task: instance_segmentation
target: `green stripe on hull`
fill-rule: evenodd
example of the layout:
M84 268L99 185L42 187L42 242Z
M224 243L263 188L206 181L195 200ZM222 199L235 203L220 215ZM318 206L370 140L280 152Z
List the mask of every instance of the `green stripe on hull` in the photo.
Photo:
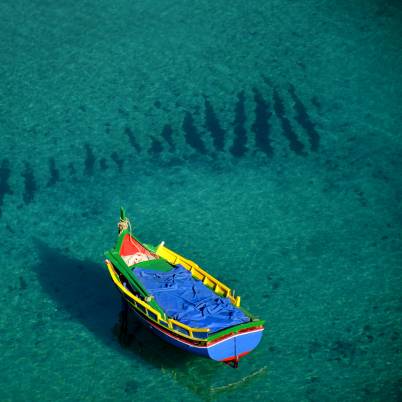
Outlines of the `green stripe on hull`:
M233 327L225 328L225 329L211 335L207 338L207 342L212 341L227 334L240 332L239 331L253 327L263 326L264 325L264 321L262 320L258 320L260 321L253 321L237 325Z

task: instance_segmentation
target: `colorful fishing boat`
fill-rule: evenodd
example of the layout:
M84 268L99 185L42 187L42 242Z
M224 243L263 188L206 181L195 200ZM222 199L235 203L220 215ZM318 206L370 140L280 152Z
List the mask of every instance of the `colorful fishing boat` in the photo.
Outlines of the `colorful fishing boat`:
M115 247L105 253L105 262L111 277L121 294L125 303L144 325L161 338L169 343L186 351L237 367L240 358L251 352L260 342L264 328L264 321L253 316L240 305L240 296L235 296L235 292L191 261L166 247L163 242L156 247L139 241L132 233L130 222L121 208L118 239Z

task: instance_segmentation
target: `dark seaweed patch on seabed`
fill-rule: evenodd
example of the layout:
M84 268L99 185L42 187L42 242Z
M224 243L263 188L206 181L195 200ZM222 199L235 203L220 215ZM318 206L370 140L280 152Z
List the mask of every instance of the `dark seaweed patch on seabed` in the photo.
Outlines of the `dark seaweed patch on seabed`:
M286 117L283 102L280 97L276 89L273 89L273 104L274 110L276 115L280 121L282 128L283 135L288 139L290 149L296 153L296 154L305 156L306 154L304 150L304 145L299 140L290 123L289 119Z
M313 96L311 99L311 103L319 110L321 109L321 103L317 96Z
M212 105L209 101L206 96L204 96L205 114L205 125L211 134L214 146L217 151L223 151L224 147L225 131L221 127L218 119Z
M238 100L235 106L235 116L233 124L234 136L234 140L233 144L230 148L231 154L236 157L241 157L248 151L247 144L247 132L245 126L246 121L245 102L245 98L244 91L240 91L237 95Z
M27 282L25 280L21 275L19 278L19 288L21 291L26 290L28 286L27 287Z
M149 154L154 155L160 154L163 150L163 146L162 146L161 142L154 137L151 137L152 142L151 143L151 148L148 150Z
M115 150L111 155L111 159L115 162L118 168L118 171L121 173L123 169L124 160L123 159L119 157L118 153Z
M173 139L173 130L171 125L169 124L165 124L162 131L161 135L164 140L168 143L171 152L173 152L175 149L175 145Z
M317 151L319 147L320 137L318 133L315 128L315 124L311 120L304 105L295 93L295 89L293 85L289 83L289 92L294 102L294 108L296 112L295 120L301 125L308 135L312 152L313 151Z
M195 150L201 154L207 154L206 148L200 136L200 134L194 124L194 120L192 115L190 112L186 112L184 118L182 127L184 132L185 140L189 146L190 146Z
M128 138L131 145L137 152L141 152L141 147L139 143L138 143L134 134L130 127L126 127L124 131Z
M74 176L76 174L76 170L74 165L73 162L70 162L68 165L68 169L70 176Z
M55 160L54 158L50 158L49 161L49 167L50 177L48 181L47 186L48 187L54 186L59 180L60 182L60 175L59 171L56 166Z
M88 176L92 176L94 172L94 167L96 159L96 158L89 144L85 144L86 157L85 158L85 174Z
M99 162L100 168L103 172L104 171L108 168L108 164L106 159L105 158L101 158Z
M105 132L108 134L112 133L111 132L111 124L108 122L106 122L105 125Z
M24 170L21 174L24 180L24 186L23 199L26 204L30 203L34 198L37 188L36 181L34 175L33 170L31 166L28 162L25 162L25 166Z
M277 116L282 128L283 134L289 143L289 149L300 155L306 155L305 146L297 137L294 124L301 125L303 130L308 134L312 150L317 152L320 139L314 124L310 119L305 107L297 95L294 87L289 85L288 92L294 103L295 117L285 116L284 103L273 83L266 78L263 79L273 90L273 111L270 110L271 104L266 101L261 93L257 88L253 88L255 107L254 114L256 119L252 125L252 132L255 136L255 150L260 150L269 157L274 153L270 137L271 126L269 121L274 111ZM185 142L199 154L209 156L217 155L215 151L225 152L225 138L227 134L223 128L216 114L210 97L204 95L204 123L201 129L196 126L193 117L196 111L186 110L182 124L182 130L177 130L177 134L184 135ZM233 141L227 149L234 158L246 157L250 150L247 126L247 120L251 117L246 115L246 100L245 91L238 91L234 106L233 135ZM113 151L108 158L98 158L94 153L89 143L85 143L84 148L86 155L82 162L84 175L92 176L98 167L100 171L104 171L110 166L111 160L116 165L118 172L122 173L124 165L129 164L132 157L129 150L121 152ZM175 166L183 161L178 153L173 133L175 129L170 123L166 122L160 136L151 136L151 146L145 150L144 158L154 159L168 149L171 154L175 153L171 160L166 162L168 166ZM33 199L38 188L31 165L27 161L21 175L24 181L23 201L29 204ZM10 171L9 162L6 158L0 164L0 215L6 194L12 194L9 184ZM49 158L49 175L45 179L49 188L61 180L61 170L57 168L55 158ZM122 136L126 135L129 143L137 154L142 149L132 129L126 123ZM78 162L71 161L67 163L66 174L72 181L82 169ZM212 145L210 150L205 144L202 137L205 128L210 133ZM319 101L312 97L313 106L320 107ZM105 123L106 131L112 133L111 124ZM127 117L127 113L119 109L117 112ZM196 109L200 108L199 104Z
M3 159L0 168L0 216L1 218L2 211L2 207L4 200L4 196L7 194L13 194L13 193L8 183L11 173L10 164L8 159Z
M264 99L261 93L255 88L253 88L254 95L254 99L256 104L255 113L255 121L252 126L252 130L255 134L255 138L256 146L268 156L273 156L273 150L271 145L271 141L269 137L270 131L269 120L272 114L269 110L268 103Z

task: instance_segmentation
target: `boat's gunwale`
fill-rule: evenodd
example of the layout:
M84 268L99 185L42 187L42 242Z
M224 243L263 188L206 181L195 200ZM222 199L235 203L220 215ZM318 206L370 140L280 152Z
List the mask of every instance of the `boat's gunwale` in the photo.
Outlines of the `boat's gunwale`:
M186 325L166 316L162 308L153 300L148 303L136 297L123 286L118 275L115 278L109 268L108 261L114 271L118 270L139 292L143 298L150 296L145 288L131 275L129 269L120 255L120 250L125 237L127 235L131 236L148 250L159 257L171 264L172 263L158 253L158 247L164 246L162 244L156 247L152 247L143 243L127 229L122 231L118 237L114 248L104 253L106 257L105 263L108 267L110 276L120 291L130 303L133 308L147 320L152 321L166 330L180 337L197 342L211 342L232 333L236 333L245 329L261 327L263 328L264 324L264 320L256 318L243 308L239 306L250 319L250 321L221 329L222 330L207 335L207 337L199 338L192 335L194 331L200 333L204 332L209 333L209 328L193 328ZM130 301L131 298L136 303L142 304L146 310L150 310L156 317L160 316L160 320L168 324L167 327L158 323L158 320L154 320ZM173 329L173 325L176 325L188 331L189 335ZM240 297L235 299L230 293L232 304L240 304ZM201 271L211 276L217 283L221 284L231 292L230 288L220 282L205 271ZM191 260L186 259L173 251L165 248L187 261L192 262ZM213 288L212 290L221 297L224 297L218 293ZM169 328L169 321L173 324ZM197 264L193 263L194 264L199 268Z
M201 281L206 286L219 296L228 298L231 303L236 307L240 307L240 296L234 296L234 292L230 287L223 283L203 269L193 261L188 259L168 248L162 243L156 247L155 253L160 257L164 259L169 263L173 265L180 264L191 273L193 277Z
M264 329L263 325L247 328L237 331L232 331L218 337L212 340L200 340L202 341L187 339L181 339L175 335L183 335L178 333L173 334L168 328L162 326L157 323L149 321L147 317L142 314L141 313L141 317L146 320L149 324L153 325L157 329L163 332L167 335L172 335L177 340L181 342L187 343L194 347L205 348L209 348L218 344L218 343L226 341L236 336L246 335L246 334L250 333L263 331ZM135 312L138 313L138 310Z
M205 338L200 338L193 336L189 336L179 331L177 331L172 328L161 325L158 321L144 314L142 310L137 307L135 303L142 304L144 308L150 310L158 319L158 314L161 318L160 320L168 324L170 320L173 325L183 326L189 333L196 332L208 332L210 329L202 328L193 328L168 317L162 317L161 313L156 311L153 307L146 302L138 298L123 286L118 275L114 276L113 273L117 269L109 260L105 260L105 262L108 267L110 276L117 287L124 296L131 306L147 320L154 322L155 324L160 325L168 331L173 333L181 337L198 342L205 342L207 343L232 333L236 333L243 330L252 328L263 327L265 321L261 320L253 320L249 322L238 324L234 326L228 327L209 335Z
M155 320L151 317L148 314L143 317L158 324L159 326L159 320L165 323L169 326L164 328L179 335L187 338L192 339L199 341L204 341L208 338L198 338L193 336L189 336L173 329L174 325L182 328L186 330L191 334L194 332L200 333L205 332L209 332L209 328L196 328L190 327L173 319L166 316L166 313L162 318L162 314L151 306L146 302L137 297L131 292L126 288L123 285L112 264L109 260L104 260L108 268L110 276L111 276L113 281L120 291L126 298L132 307L142 314L144 312L136 305L139 304L144 307L146 311L149 311L156 316L157 320Z
M171 334L177 340L185 343L190 341L190 345L198 347L209 347L214 345L218 342L222 341L234 336L250 332L264 330L263 321L251 322L241 324L231 327L226 328L213 334L213 336L206 338L189 337L182 333L162 325L147 315L132 302L132 295L136 299L134 295L122 286L118 286L115 281L114 281L122 295L132 308L145 320L150 324L156 326L157 329L167 334ZM203 329L191 328L195 331L200 331ZM147 304L141 300L141 304L145 305ZM118 277L111 277L118 280ZM161 321L168 322L166 319ZM176 323L178 321L172 320Z

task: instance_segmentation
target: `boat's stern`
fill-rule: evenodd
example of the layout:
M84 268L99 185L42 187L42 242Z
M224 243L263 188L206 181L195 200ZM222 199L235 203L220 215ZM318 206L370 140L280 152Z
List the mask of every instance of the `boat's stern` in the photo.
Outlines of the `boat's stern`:
M253 327L244 329L234 333L230 333L224 336L218 338L212 341L208 342L208 354L211 359L224 362L238 362L240 358L246 355L256 348L261 340L264 328L263 325L258 325Z

